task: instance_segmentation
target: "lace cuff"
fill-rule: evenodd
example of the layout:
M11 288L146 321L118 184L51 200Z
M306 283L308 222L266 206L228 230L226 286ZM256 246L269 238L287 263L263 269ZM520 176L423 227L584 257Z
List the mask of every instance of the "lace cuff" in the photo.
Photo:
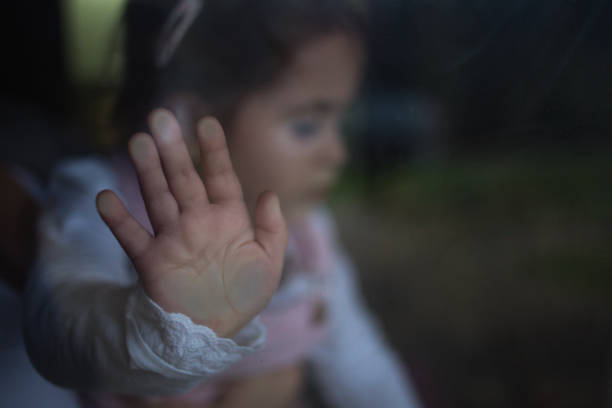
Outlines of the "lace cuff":
M155 372L169 378L202 379L222 371L248 354L262 348L265 342L265 327L256 319L246 326L232 339L218 337L210 328L195 324L188 316L178 313L168 313L147 296L142 288L138 287L130 295L127 303L126 344L132 368Z

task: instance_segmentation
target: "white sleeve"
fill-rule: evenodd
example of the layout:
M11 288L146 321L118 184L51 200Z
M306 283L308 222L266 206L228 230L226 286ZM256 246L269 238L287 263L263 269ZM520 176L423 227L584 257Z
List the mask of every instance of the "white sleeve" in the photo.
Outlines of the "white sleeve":
M263 346L266 330L256 321L249 324L234 339L219 338L209 328L195 324L185 315L165 312L143 292L130 271L129 260L97 213L95 207L95 195L104 188L116 189L113 174L104 162L92 158L66 163L54 173L48 192L48 202L39 221L39 244L36 264L28 283L25 299L25 340L31 360L42 375L55 384L75 389L146 395L169 395L185 392L210 376L223 370L249 353Z
M339 258L337 270L331 282L328 302L331 333L324 343L316 349L311 360L315 380L326 402L335 407L365 408L369 407L414 408L421 406L407 374L396 355L385 341L382 334L360 298L353 270L347 259Z

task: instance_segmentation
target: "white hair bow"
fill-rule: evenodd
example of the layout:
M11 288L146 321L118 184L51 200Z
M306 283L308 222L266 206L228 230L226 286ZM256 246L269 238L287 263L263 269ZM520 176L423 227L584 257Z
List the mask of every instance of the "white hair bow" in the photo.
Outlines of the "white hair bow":
M159 67L165 66L170 60L189 28L197 17L203 5L203 0L179 0L178 4L174 7L162 29L159 39L158 46L158 50L155 63Z

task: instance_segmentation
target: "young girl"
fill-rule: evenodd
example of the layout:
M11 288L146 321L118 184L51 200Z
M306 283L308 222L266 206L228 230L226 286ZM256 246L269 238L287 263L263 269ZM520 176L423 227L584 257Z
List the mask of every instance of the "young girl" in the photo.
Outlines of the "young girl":
M176 2L131 1L127 9L127 70L115 121L120 133L135 134L128 143L129 156L117 155L110 159L84 158L59 165L51 184L49 202L40 222L39 258L28 288L26 338L31 358L41 373L56 384L82 391L85 406L112 407L149 406L184 407L292 407L299 403L307 374L327 404L350 407L407 407L418 406L401 367L359 300L351 267L337 245L330 218L320 205L347 156L339 132L341 117L354 97L365 57L360 10L349 0L183 0Z

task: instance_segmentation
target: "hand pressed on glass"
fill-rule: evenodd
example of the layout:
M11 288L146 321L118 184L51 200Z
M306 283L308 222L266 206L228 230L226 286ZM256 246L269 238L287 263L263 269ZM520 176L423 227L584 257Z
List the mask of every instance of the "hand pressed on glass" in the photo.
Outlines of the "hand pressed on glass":
M204 118L199 122L197 130L202 162L202 179L196 172L186 147L177 121L169 111L159 109L152 113L149 121L153 136L142 133L133 136L129 144L130 154L138 175L141 190L154 231L154 237L140 225L112 191L106 190L97 196L98 211L134 264L146 293L166 311L183 313L197 323L208 326L220 336L227 337L235 333L263 309L274 293L279 282L287 239L286 227L276 194L267 191L260 195L254 213L254 225L252 225L239 181L233 169L223 130L214 118Z

